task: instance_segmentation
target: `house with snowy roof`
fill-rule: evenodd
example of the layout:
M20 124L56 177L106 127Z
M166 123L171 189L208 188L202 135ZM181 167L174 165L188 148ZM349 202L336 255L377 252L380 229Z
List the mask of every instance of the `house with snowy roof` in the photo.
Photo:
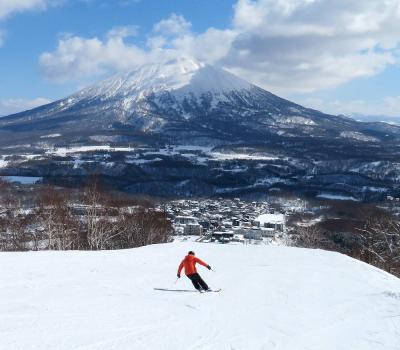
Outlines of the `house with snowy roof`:
M192 235L202 235L203 231L203 228L199 223L197 218L192 216L177 216L174 221L174 225L175 234Z
M266 214L262 214L257 217L253 222L253 226L259 227L263 232L263 236L268 236L272 235L276 233L283 232L285 228L285 221L286 223L285 215L280 213L268 213Z

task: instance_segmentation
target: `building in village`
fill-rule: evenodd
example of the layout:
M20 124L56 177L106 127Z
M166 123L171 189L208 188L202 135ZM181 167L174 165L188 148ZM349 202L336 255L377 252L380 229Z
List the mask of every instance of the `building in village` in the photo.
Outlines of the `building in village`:
M246 228L248 229L243 229L240 231L244 238L250 240L262 240L263 236L263 233L261 229L259 228Z
M217 241L221 243L227 243L232 241L234 237L234 232L232 231L214 231L211 235L211 242L213 242Z
M173 226L175 230L175 234L180 235L197 236L201 236L203 232L203 228L199 223L198 219L196 217L188 216L177 216L174 221Z
M176 235L203 236L202 241L227 242L231 241L234 242L246 239L260 241L264 238L271 238L284 232L285 228L285 214L269 213L271 210L268 202L244 202L237 198L233 199L218 199L194 200L180 200L170 202L164 205L163 209L172 219Z
M281 213L269 213L263 214L258 216L253 222L253 226L258 227L263 232L262 235L266 237L269 236L273 236L278 233L282 233L285 228L285 215Z

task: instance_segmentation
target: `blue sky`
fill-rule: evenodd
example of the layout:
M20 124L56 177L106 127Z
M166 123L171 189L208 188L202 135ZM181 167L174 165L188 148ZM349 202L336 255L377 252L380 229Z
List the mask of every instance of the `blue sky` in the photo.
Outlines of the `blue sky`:
M99 0L85 1L74 0L50 7L46 10L36 9L13 15L0 22L0 28L6 31L3 47L0 48L0 99L22 98L31 99L41 96L53 99L57 99L73 92L80 85L75 83L55 84L49 81L41 74L38 62L39 56L45 51L51 51L56 47L58 38L65 33L69 33L86 37L103 36L113 27L128 25L138 26L138 35L133 40L139 45L144 45L147 33L151 31L153 25L176 11L192 21L195 31L205 31L209 26L228 25L232 15L232 7L233 1L221 0L205 0L189 1L185 0L163 1L151 0L119 2L114 0L104 1ZM210 8L216 9L210 12Z
M173 0L17 0L0 0L0 116L64 97L80 88L115 72L132 69L141 64L159 60L165 56L187 55L222 66L236 74L277 94L308 106L332 113L352 113L400 115L400 45L400 30L395 22L400 20L400 5L398 0L388 0L384 5L376 6L376 0L319 0Z

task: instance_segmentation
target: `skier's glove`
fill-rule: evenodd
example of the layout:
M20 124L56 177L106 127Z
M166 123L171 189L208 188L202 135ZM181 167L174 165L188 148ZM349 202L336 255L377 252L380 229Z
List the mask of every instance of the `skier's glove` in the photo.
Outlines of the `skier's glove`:
M177 278L180 278L181 277L180 274L177 274Z
M211 270L211 266L209 264L207 267L208 270Z

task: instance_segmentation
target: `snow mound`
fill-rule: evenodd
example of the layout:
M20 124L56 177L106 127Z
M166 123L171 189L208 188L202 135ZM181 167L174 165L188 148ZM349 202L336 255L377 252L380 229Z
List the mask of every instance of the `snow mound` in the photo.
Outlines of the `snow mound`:
M201 350L241 349L320 350L363 350L398 349L400 322L400 280L382 271L337 253L283 247L203 244L197 243L172 243L122 251L2 253L0 257L0 329L2 349L47 349L124 350L128 349ZM189 280L183 276L175 285L177 267L181 259L190 248L217 271L211 272L199 266L199 272L212 288L222 287L221 293L174 292L158 291L152 288L192 289Z

